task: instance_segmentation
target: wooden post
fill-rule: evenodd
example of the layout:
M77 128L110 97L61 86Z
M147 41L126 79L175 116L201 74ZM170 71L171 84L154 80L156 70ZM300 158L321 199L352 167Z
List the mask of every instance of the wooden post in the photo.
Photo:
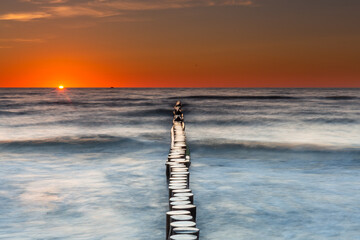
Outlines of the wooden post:
M173 125L170 132L171 134L171 142L170 149L166 163L166 174L169 192L169 207L170 211L166 213L166 240L173 239L173 240L188 239L199 239L199 229L196 228L196 205L194 205L194 195L190 188L190 165L191 165L189 148L186 143L184 116L182 112L182 105L180 101L177 101L173 111L174 116L173 119Z

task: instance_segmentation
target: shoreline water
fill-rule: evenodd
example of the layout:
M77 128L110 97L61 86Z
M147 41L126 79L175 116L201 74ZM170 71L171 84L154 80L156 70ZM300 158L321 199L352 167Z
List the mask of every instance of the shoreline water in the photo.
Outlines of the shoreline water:
M166 157L170 140L168 130L171 126L171 109L175 98L183 99L187 134L193 161L191 185L195 193L198 210L198 223L203 239L333 239L358 239L360 216L357 206L360 191L360 101L358 89L206 89L181 89L175 92L171 89L68 89L62 92L52 89L16 89L12 91L0 88L0 155L2 163L0 194L0 239L119 239L119 235L126 239L163 239L165 220L163 215L168 203L163 161Z

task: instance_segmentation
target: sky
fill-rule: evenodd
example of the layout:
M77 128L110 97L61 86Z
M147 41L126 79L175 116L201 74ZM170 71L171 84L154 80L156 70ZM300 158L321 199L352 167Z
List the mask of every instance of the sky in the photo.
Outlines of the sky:
M360 0L141 0L0 0L0 87L54 87L61 85L68 87L360 87Z

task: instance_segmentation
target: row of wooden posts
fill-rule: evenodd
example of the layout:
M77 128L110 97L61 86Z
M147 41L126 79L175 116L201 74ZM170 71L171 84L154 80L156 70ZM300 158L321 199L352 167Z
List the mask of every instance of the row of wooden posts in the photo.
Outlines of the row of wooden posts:
M166 214L166 240L198 240L200 231L196 226L196 207L194 204L194 195L190 187L190 174L189 169L191 164L189 150L186 144L185 128L184 119L182 111L182 105L179 100L174 107L173 114L174 114L173 123L171 130L171 146L166 165L166 171L169 193L169 210Z

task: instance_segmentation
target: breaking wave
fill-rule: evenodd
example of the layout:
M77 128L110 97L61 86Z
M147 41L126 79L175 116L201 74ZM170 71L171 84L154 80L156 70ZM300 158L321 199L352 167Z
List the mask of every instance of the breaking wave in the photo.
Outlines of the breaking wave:
M256 141L238 140L216 139L208 139L205 141L192 141L190 145L193 151L209 151L216 152L219 154L227 154L241 150L269 151L280 152L333 152L360 153L360 144L358 147L354 146L338 146L327 144L301 143L290 143L274 142Z
M19 152L23 152L46 151L67 153L82 152L127 152L138 151L139 149L148 147L149 143L143 140L139 140L134 138L118 137L120 136L100 135L88 135L72 137L59 137L42 139L32 140L4 141L0 141L0 147L1 151Z
M222 95L224 96L214 95L206 95L198 96L194 95L194 96L172 97L169 97L169 99L205 99L224 100L242 100L240 99L247 100L253 100L251 99L260 100L278 100L287 99L285 100L294 99L298 99L298 98L290 96L268 95L270 96L254 96L250 95L246 96L230 96Z

